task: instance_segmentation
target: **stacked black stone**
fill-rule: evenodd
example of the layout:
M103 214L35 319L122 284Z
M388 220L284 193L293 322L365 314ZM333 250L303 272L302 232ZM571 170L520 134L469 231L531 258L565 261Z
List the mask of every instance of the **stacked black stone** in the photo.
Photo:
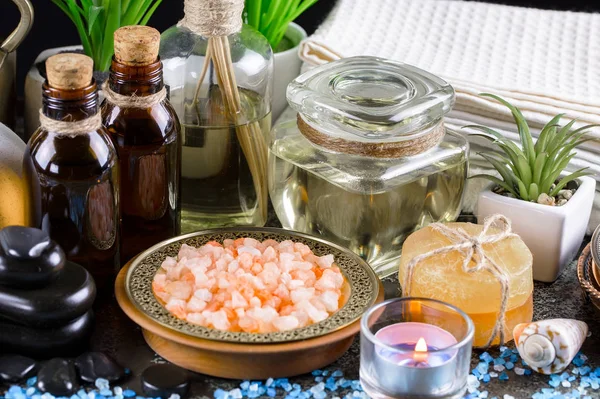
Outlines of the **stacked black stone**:
M78 354L86 347L93 328L93 313L91 309L96 295L96 287L92 276L82 267L72 262L68 262L62 249L41 230L17 226L10 226L0 230L0 353L15 353L28 355L38 358L45 358Z

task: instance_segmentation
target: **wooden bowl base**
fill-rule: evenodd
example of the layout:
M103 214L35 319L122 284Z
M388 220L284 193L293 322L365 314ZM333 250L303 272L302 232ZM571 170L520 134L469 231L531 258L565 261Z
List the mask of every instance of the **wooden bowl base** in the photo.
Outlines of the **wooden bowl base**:
M168 361L186 369L200 373L222 378L235 379L262 379L288 377L304 374L326 366L338 359L347 351L354 341L354 335L335 342L331 342L314 350L300 350L293 352L282 351L281 353L263 353L259 351L252 353L227 353L196 348L165 339L143 328L143 335L147 343L155 352Z

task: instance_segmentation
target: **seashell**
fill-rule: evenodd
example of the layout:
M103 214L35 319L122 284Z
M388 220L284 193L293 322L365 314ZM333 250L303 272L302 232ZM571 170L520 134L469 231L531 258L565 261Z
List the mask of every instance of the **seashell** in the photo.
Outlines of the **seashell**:
M518 351L524 361L535 371L546 375L562 372L569 365L581 347L588 333L588 325L584 322L571 319L550 319L529 323L518 324L514 329L513 333Z

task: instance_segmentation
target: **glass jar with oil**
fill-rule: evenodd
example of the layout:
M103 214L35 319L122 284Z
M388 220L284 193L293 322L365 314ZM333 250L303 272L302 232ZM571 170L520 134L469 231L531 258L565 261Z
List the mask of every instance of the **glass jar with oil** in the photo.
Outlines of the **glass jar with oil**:
M397 271L403 242L412 232L430 223L452 221L458 217L467 176L468 143L461 135L446 130L443 119L454 103L454 89L443 80L415 67L373 57L353 57L330 63L307 72L290 84L287 94L289 105L298 112L297 120L280 124L271 131L269 162L269 191L276 212L284 228L310 233L331 240L351 249L366 260L381 277Z

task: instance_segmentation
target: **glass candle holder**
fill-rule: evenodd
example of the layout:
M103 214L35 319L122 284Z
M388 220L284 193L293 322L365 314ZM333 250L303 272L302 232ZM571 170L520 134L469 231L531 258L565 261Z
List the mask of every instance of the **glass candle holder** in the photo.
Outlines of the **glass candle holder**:
M370 397L378 399L389 398L447 398L462 398L467 388L467 378L469 374L474 331L474 325L468 315L454 306L435 300L416 298L391 299L372 307L361 319L361 348L360 379L364 390Z

